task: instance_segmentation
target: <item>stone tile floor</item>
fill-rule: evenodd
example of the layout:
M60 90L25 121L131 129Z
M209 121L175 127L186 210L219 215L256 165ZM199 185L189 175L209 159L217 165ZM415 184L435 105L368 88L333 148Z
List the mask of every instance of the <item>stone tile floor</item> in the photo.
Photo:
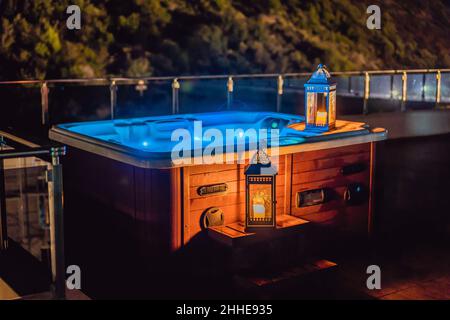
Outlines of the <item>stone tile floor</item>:
M338 273L338 278L341 284L356 292L366 295L368 299L394 300L450 300L450 250L447 245L441 246L435 246L431 244L427 244L404 250L392 251L385 254L371 254L370 257L354 257L345 259L339 263L340 269ZM381 289L368 290L366 285L366 281L369 275L365 274L367 266L372 264L378 265L381 270Z

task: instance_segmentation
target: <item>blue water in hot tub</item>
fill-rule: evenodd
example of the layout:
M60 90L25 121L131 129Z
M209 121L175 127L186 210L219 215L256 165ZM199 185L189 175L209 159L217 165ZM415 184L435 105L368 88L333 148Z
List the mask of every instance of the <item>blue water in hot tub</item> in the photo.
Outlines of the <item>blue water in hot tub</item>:
M190 114L186 114L152 117L132 118L128 119L64 124L57 126L73 133L100 140L104 142L120 145L147 152L169 152L181 140L171 141L172 133L178 129L185 129L184 133L189 131L193 149L195 142L198 147L200 140L202 148L211 143L211 139L203 134L209 129L219 130L223 136L222 145L236 143L238 136L242 138L243 132L249 129L255 129L258 136L260 129L267 129L267 142L270 147L271 129L279 129L279 146L303 143L306 137L315 134L294 130L286 126L304 121L304 117L295 115L270 112L254 112L226 111L221 112ZM236 130L236 136L234 140L226 139L226 129ZM198 130L201 123L201 131ZM198 128L194 130L195 124ZM243 130L239 133L238 129Z
M321 138L319 133L297 130L287 127L292 124L303 122L304 116L271 112L225 111L217 112L173 115L124 119L66 124L56 126L77 135L101 141L113 145L123 146L134 150L152 153L162 153L171 152L174 146L179 143L181 138L172 141L171 136L176 129L183 129L184 134L188 133L192 149L204 148L214 142L223 147L233 145L236 151L238 141L244 141L247 150L249 139L245 131L249 129L256 129L257 140L264 139L267 146L271 146L271 129L278 129L279 135L278 144L282 146L300 144L310 139ZM235 134L234 139L227 136L227 129L233 129ZM204 134L212 129L215 131L212 138ZM266 129L267 136L260 136L260 129ZM222 139L215 141L218 131L222 135ZM198 129L201 124L201 130Z

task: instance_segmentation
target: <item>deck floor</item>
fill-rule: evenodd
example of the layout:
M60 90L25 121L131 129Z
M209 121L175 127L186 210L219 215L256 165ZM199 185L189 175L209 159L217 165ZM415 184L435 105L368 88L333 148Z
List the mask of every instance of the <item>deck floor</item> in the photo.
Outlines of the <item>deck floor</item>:
M369 257L348 258L341 261L338 275L341 286L346 288L347 292L358 292L362 295L367 295L367 299L396 300L450 300L450 248L446 247L433 246L431 243L413 248L385 254L373 255ZM381 290L370 290L366 288L366 281L368 276L365 271L364 267L372 264L378 264L381 270Z
M311 297L310 293L298 295L302 289L308 293L311 288L300 288L277 298L302 299L316 298L329 299L370 299L393 300L450 300L450 253L449 244L428 243L421 245L415 245L408 248L402 247L388 249L380 247L367 253L363 256L351 254L346 257L335 260L339 265L333 283L316 292ZM0 300L7 299L51 299L47 280L32 261L16 248L16 252L7 258L4 254L0 256ZM381 267L381 290L367 290L366 285L367 276L366 271L367 265L376 264ZM89 298L82 293L83 292L68 292L68 299L76 300Z
M15 300L19 299L28 300L48 300L52 299L52 294L49 289L49 275L40 262L28 252L12 241L11 240L9 249L5 252L0 253L0 300ZM66 290L66 298L69 300L90 300L83 292L78 290Z

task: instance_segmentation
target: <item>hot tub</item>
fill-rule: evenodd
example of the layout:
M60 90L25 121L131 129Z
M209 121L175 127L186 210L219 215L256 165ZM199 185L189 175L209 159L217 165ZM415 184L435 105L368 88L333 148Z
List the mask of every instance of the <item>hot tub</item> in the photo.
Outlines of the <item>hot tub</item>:
M363 123L340 122L340 129L323 134L303 130L304 116L269 112L249 112L227 111L221 112L174 115L116 120L62 124L54 127L50 132L50 138L65 144L141 167L149 168L165 166L170 168L173 164L170 160L172 151L178 140L172 141L171 137L173 130L182 129L190 132L192 153L194 154L196 149L203 149L212 141L201 134L211 129L219 130L225 138L228 130L242 130L255 129L258 136L261 128L267 130L267 146L271 146L271 129L278 129L279 135L277 144L280 148L291 146L345 138L365 136L366 140L383 139L385 132L378 132L375 136L368 126ZM245 150L253 150L246 139L238 140L238 134L232 141L224 140L222 153L230 152L226 144L233 144L236 152L240 141L246 142ZM197 135L195 129L196 123L201 123L201 133Z
M276 183L276 238L303 236L305 228L311 225L328 228L326 232L319 232L320 236L330 237L327 241L336 242L329 230L339 230L340 234L356 235L365 238L371 230L371 199L376 142L386 138L386 129L372 128L361 122L336 121L336 130L319 134L304 131L304 117L296 115L268 112L229 112L185 114L57 125L50 130L50 138L67 146L67 154L63 159L66 226L66 244L68 253L79 252L69 262L82 265L91 278L108 280L104 269L95 268L100 262L119 273L128 268L135 269L146 261L153 266L165 256L187 251L195 243L215 243L230 248L241 248L258 243L274 242L257 234L245 232L243 224L245 212L245 180L244 171L250 155L247 151L241 159L243 163L175 164L171 157L171 151L177 141L171 141L172 131L181 128L193 136L192 149L204 149L210 141L195 136L194 124L200 120L204 131L213 128L223 133L228 129L279 129L278 172ZM207 225L205 216L210 209L223 212L223 222L218 225ZM288 250L284 257L295 255L282 245L273 261L279 260L280 253ZM303 246L314 246L325 242L316 239L309 242L302 241ZM225 142L222 146L225 156L236 151L227 149ZM273 149L269 138L267 151L270 155ZM365 195L356 200L363 189ZM139 271L128 271L128 276ZM109 274L117 279L117 273ZM319 199L317 195L328 195ZM246 259L253 255L245 254Z

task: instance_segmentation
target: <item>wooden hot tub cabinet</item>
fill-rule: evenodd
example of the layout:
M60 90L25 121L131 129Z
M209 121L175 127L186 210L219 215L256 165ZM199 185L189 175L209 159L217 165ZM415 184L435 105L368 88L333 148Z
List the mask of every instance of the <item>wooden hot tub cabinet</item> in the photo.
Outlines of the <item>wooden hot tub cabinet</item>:
M71 200L65 204L70 206L79 201L77 197L72 197L72 193L88 198L115 212L111 219L119 215L123 223L123 237L133 238L147 251L163 253L179 250L203 232L208 232L210 238L228 245L238 245L252 240L256 236L242 231L245 211L245 189L244 164L221 164L155 169L141 168L116 161L78 149L70 148L64 163L65 187L65 195ZM276 207L277 221L277 233L300 230L308 224L332 226L353 234L366 235L370 232L371 212L371 189L373 176L375 143L370 142L333 148L281 155L279 159L279 171L276 182L277 203ZM297 206L297 192L326 187L330 195L328 200L323 204L301 207ZM224 226L210 228L206 231L202 226L203 213L210 207L219 207L224 213ZM363 203L356 205L350 205L343 199L348 185L359 183L367 189L367 196ZM228 188L226 192L208 195L199 195L198 187L226 182ZM342 172L342 168L354 164L361 165L360 172L345 175Z
M364 143L351 146L284 155L280 157L279 166L279 173L277 177L277 223L278 229L298 229L310 222L318 224L334 225L351 233L367 234L369 230L370 198L357 206L346 205L344 198L347 186L358 182L370 190L371 169L373 165L371 161L371 153L375 146L370 143ZM183 238L185 243L201 231L198 222L206 208L212 205L220 207L225 213L225 226L211 228L208 233L214 238L230 244L235 242L228 240L237 238L242 239L251 235L244 232L242 223L245 212L245 207L244 165L238 166L231 166L223 165L208 169L202 166L183 169L184 181L187 181L189 193L185 200L183 215L186 229ZM301 207L297 206L297 193L304 191L325 188L330 192L330 198L323 204ZM214 184L224 182L230 185L229 194L222 196L199 197L195 192L195 188L202 184ZM342 168L354 164L360 164L364 166L363 170L354 174L342 175Z
M50 132L50 138L67 146L67 154L63 159L64 181L66 262L81 267L92 288L98 296L107 297L114 291L123 296L126 289L133 295L138 287L144 291L154 287L156 296L160 298L163 288L192 288L205 293L199 286L198 278L206 285L220 280L222 286L229 286L232 274L255 270L255 266L274 267L292 265L314 256L323 259L332 246L341 243L346 250L349 244L359 244L371 233L375 147L377 142L386 139L387 133L383 128L371 129L366 124L337 120L337 129L309 139L303 143L280 146L279 153L278 173L276 177L276 228L270 233L248 233L244 231L245 197L245 164L174 165L169 156L159 157L151 153L143 155L128 148L70 131L70 127L55 127ZM202 225L205 211L212 207L220 208L224 214L224 224L207 228ZM314 205L299 206L299 193L319 189L318 195L324 196L324 203L315 203L317 198L312 197ZM219 185L217 194L199 192L199 187ZM111 277L123 282L109 286ZM302 123L291 125L298 130L302 130ZM193 281L183 287L182 281ZM362 190L356 198L354 190ZM302 195L302 205L308 195ZM249 153L244 156L248 164Z

